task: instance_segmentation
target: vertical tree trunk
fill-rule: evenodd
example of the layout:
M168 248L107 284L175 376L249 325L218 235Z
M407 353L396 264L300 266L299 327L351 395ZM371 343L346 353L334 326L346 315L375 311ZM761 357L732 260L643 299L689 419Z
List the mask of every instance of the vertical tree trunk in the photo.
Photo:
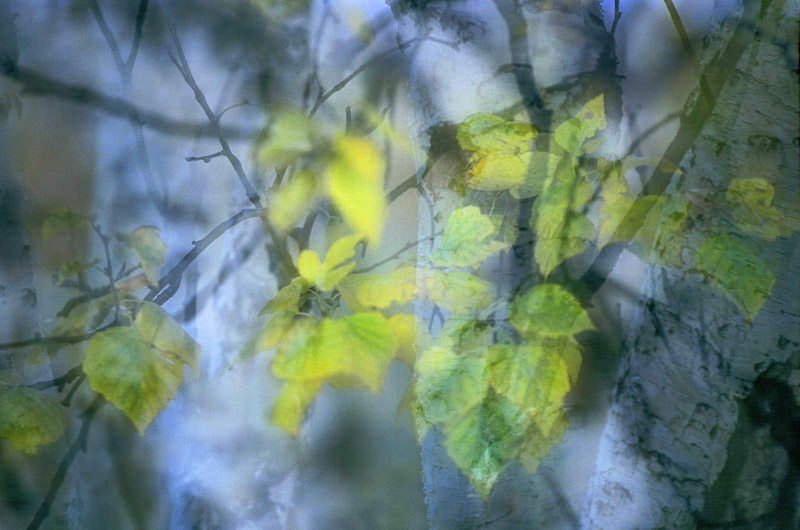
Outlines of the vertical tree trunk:
M786 519L784 527L773 515L788 468L786 452L775 442L754 444L757 432L743 433L741 400L748 395L757 376L775 364L787 362L800 341L800 306L797 286L800 281L800 258L797 235L762 244L762 257L777 278L770 297L750 324L746 322L740 309L699 274L652 268L641 296L638 318L633 323L618 376L618 383L582 515L584 529L617 529L694 528L702 521L703 528L794 528ZM775 205L796 220L798 216L798 95L796 75L797 1L744 2L738 20L724 21L706 42L704 70L707 87L687 109L677 141L692 145L680 162L685 174L680 185L673 183L672 192L690 192L708 201L724 191L731 178L764 178L776 187ZM705 206L699 219L702 235L737 230L724 222L724 212ZM690 112L708 96L716 103L705 124L691 124ZM740 464L731 458L762 462L749 476L731 472ZM731 497L719 500L708 488L722 480ZM716 499L712 510L702 515L706 497ZM736 508L723 504L739 499ZM727 461L729 471L721 475ZM738 421L740 428L732 439Z

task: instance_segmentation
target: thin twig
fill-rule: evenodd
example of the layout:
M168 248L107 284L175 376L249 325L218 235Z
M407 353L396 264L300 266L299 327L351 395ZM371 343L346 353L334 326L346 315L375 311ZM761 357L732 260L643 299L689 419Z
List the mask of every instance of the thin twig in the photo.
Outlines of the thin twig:
M167 24L177 56L174 60L185 82L191 89L198 103L206 115L213 129L217 131L217 137L224 155L229 161L246 192L248 198L255 208L263 208L260 196L246 175L240 161L233 153L226 137L219 129L219 118L211 108L204 94L198 85L192 73L184 52L174 21L168 17Z
M73 380L79 377L82 372L82 364L72 368L63 375L47 381L42 381L28 385L29 388L36 390L45 390L52 387L57 387L58 391L62 392L64 387Z
M619 8L619 0L615 0L614 11L614 16L611 28L609 34L613 39L619 21L621 17L622 13Z
M168 135L195 138L217 138L218 131L209 124L178 120L150 111L138 107L126 99L108 96L91 87L69 83L44 75L20 65L13 74L3 74L22 85L21 94L29 96L49 96L76 103L90 106L114 116L124 117L152 130ZM219 130L229 139L243 140L252 139L253 132L227 126L219 126Z
M442 234L441 231L432 235L417 240L406 245L397 251L392 255L380 261L365 267L353 270L350 274L356 274L368 272L377 268L399 257L403 253L425 241L434 239Z
M625 155L623 156L628 156L634 153L635 150L640 146L643 141L656 132L662 127L674 120L680 118L682 114L680 111L676 111L667 115L663 118L643 131L630 145Z
M73 344L87 340L93 336L95 332L85 333L87 334L69 336L63 335L46 337L36 336L32 338L9 342L0 344L0 351L6 350L23 348L37 345L58 344L64 344L66 345Z
M193 242L194 247L184 255L182 259L163 276L159 279L158 286L151 288L144 300L151 301L161 305L174 295L180 286L182 276L188 266L213 242L229 229L245 220L261 216L265 211L261 209L245 209L219 224L201 240Z
M66 396L60 401L61 405L65 407L69 407L75 394L87 377L86 373L80 373L80 374L73 385L70 389Z
M202 161L205 163L209 163L213 159L218 157L227 156L223 149L215 153L209 155L201 156L195 156L185 157L185 161L189 162L196 161Z
M136 17L136 23L132 42L128 57L125 62L125 66L128 71L128 75L132 74L133 67L135 63L141 41L144 23L146 16L149 0L141 0Z
M82 413L82 424L78 435L69 448L63 457L52 480L47 493L33 519L26 530L37 530L48 516L60 488L73 461L79 450L85 451L88 439L89 430L92 422L97 412L106 403L101 395L97 394L91 404Z
M671 19L676 29L682 46L690 61L694 61L695 57L695 53L687 33L680 16L672 0L664 0ZM701 95L710 104L711 91L704 74L699 75L699 83Z
M115 306L115 322L119 320L120 312L120 304L118 291L115 286L115 279L112 264L108 236L102 232L96 223L92 222L92 228L101 240L103 246L106 259L106 265L103 271L109 281L108 290L113 293Z

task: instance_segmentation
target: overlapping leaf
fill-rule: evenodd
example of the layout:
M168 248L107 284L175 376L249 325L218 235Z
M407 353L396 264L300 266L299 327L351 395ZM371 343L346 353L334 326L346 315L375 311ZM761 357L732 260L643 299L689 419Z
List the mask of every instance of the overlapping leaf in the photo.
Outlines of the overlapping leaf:
M66 427L66 419L63 409L54 401L40 392L24 387L16 387L0 395L0 438L6 438L20 451L27 454L34 454L40 447L52 444L59 439Z
M733 206L732 215L738 226L743 232L757 235L771 241L778 237L787 237L796 229L778 209L771 205L774 195L774 187L767 180L760 178L737 178L732 180L726 193L726 197Z
M711 284L723 292L741 308L748 320L752 319L768 297L775 280L768 266L747 246L730 234L722 234L709 237L696 250L696 267L710 279Z
M141 226L126 234L119 234L119 239L125 242L137 255L144 271L146 277L151 285L158 285L158 269L165 262L167 248L160 236L160 229L154 226L148 225Z
M418 400L426 420L430 422L444 422L460 416L483 399L487 391L488 375L485 357L479 357L460 355L447 348L434 346L424 351L416 363Z
M290 180L271 193L269 202L268 211L269 221L281 232L285 232L294 226L315 203L318 193L317 183L313 174L306 170L302 170Z
M557 284L540 284L523 294L516 297L510 304L510 321L525 338L570 336L585 330L595 329L588 315L573 295Z
M604 96L601 94L588 102L576 115L557 126L554 132L554 139L556 143L565 149L568 153L577 153L586 140L592 137L599 131L605 129L606 125L604 102Z
M299 255L297 265L300 276L310 284L315 285L324 291L328 291L334 288L349 272L355 266L355 262L348 263L355 255L354 245L361 240L361 235L349 235L339 239L330 246L323 261L321 261L318 253L312 250L305 250Z
M296 158L313 150L312 129L310 120L302 113L291 111L279 111L273 116L269 125L267 139L261 146L258 153L260 160L266 165L274 167L283 167L293 162Z
M201 352L199 344L163 309L159 305L145 301L137 313L134 325L139 334L140 338L165 354L169 358L176 358L190 367L195 373L199 375L199 364Z
M339 289L344 300L353 311L358 311L367 308L387 308L394 304L403 304L413 299L416 294L416 278L417 272L414 267L400 267L386 274L363 273L349 275L339 283Z
M489 217L481 213L480 209L474 205L456 209L452 212L445 227L443 236L441 241L431 254L431 258L437 265L461 267L478 265L491 255L511 245L495 240L497 230Z

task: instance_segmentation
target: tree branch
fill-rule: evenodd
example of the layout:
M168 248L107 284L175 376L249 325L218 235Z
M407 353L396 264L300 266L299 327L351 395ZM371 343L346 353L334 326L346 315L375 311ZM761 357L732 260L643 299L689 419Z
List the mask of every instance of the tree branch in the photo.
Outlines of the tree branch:
M79 450L85 451L88 439L89 430L92 422L96 414L105 403L104 398L98 393L93 401L82 414L82 424L78 435L69 448L63 457L52 480L47 493L33 519L26 530L37 530L48 516L60 488L73 461Z
M356 274L368 272L377 268L384 264L385 264L398 257L403 253L412 248L418 245L422 242L430 240L443 234L442 230L430 236L428 236L407 244L392 255L378 262L362 268L353 270L350 274Z
M58 391L62 392L64 387L73 380L79 377L82 372L82 364L74 367L64 374L51 380L38 382L28 385L29 388L36 390L45 390L52 387L57 387Z

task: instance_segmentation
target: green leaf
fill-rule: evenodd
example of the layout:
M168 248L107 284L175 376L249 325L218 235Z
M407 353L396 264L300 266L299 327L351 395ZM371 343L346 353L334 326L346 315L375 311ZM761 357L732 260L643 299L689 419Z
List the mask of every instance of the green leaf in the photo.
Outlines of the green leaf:
M576 115L576 116L565 121L556 128L553 136L556 143L565 149L568 153L577 153L584 142L606 127L606 122L604 106L604 96L601 94L588 102Z
M60 438L66 427L66 419L63 409L54 401L40 392L24 387L16 387L0 395L0 438L6 438L20 451L27 454L35 454L40 447L50 445Z
M308 211L314 204L318 195L316 179L310 171L302 170L290 180L271 193L269 202L268 211L269 220L280 232L284 233L294 226Z
M168 313L157 304L149 302L144 302L135 319L135 326L141 338L172 358L176 357L189 366L195 373L199 375L199 363L201 352L199 344L191 337L183 329Z
M547 435L560 416L563 406L563 400L570 387L570 381L567 366L562 357L537 345L524 345L501 343L490 346L488 350L488 359L490 380L496 391L524 410L543 434Z
M561 441L569 425L569 421L565 413L562 411L555 420L548 434L543 434L535 424L531 424L524 436L520 452L517 458L525 470L529 473L534 473L538 467L541 460L557 443Z
M322 386L322 380L314 381L286 381L274 405L270 416L270 420L293 436L297 436L298 432L309 406L313 402Z
M42 235L44 239L49 239L56 235L67 232L71 232L82 224L88 221L87 217L72 212L69 208L66 207L52 212L44 218L42 229Z
M682 250L685 244L686 238L684 224L688 216L689 202L684 198L674 198L668 195L656 197L648 196L637 199L633 207L637 217L631 219L632 223L621 227L621 232L628 235L632 232L641 224L629 248L646 262L660 266L669 266L679 268L683 266ZM646 217L641 221L643 211L647 211ZM648 212L647 205L652 204Z
M95 258L92 262L87 262L82 260L66 261L60 265L56 285L61 286L68 280L82 272L98 262L100 258Z
M484 152L498 152L517 153L529 151L531 140L535 138L538 133L531 125L519 122L507 121L498 116L484 113L478 113L470 116L460 124L457 133L457 139L461 147L466 150Z
M446 309L457 313L462 312L468 312L487 307L493 302L495 294L493 286L488 282L472 274L460 271L422 270L420 274L421 288L427 296L437 304Z
M587 241L594 238L594 226L585 216L576 211L592 198L592 188L588 181L581 179L573 179L572 182L554 178L534 204L531 220L537 234L537 240L533 255L541 271L546 276L559 264L568 258L578 254L586 248Z
M448 219L442 239L437 247L431 254L431 258L435 264L442 266L450 266L461 267L478 265L491 255L510 246L500 241L494 240L497 231L491 219L482 213L477 206L468 206L453 211Z
M602 247L611 242L631 239L635 233L620 233L614 238L615 231L628 213L634 203L634 195L631 191L625 178L620 163L613 161L611 166L602 172L601 182L602 202L598 212L600 218L598 228L598 236L597 243L598 247Z
M748 321L752 320L768 297L775 281L773 274L764 262L748 247L729 234L713 235L701 243L696 252L696 267L709 278L710 282L738 305L743 311Z
M586 312L572 294L557 284L540 284L512 300L509 310L509 320L520 333L525 338L570 336L585 330L595 329Z
M277 347L287 335L295 321L296 311L280 311L273 314L265 326L252 338L246 343L233 361L233 363L246 360L264 351L270 350Z
M533 197L541 194L548 177L551 159L555 156L547 152L541 151L534 151L520 157L526 166L523 181L509 189L511 195L515 198L522 199Z
M361 240L361 235L350 235L341 238L332 244L325 257L324 262L320 260L319 256L314 250L304 250L298 258L298 271L303 279L325 291L333 289L349 272L355 266L355 262L344 264L355 256L354 246Z
M138 256L146 277L150 284L154 286L158 285L158 270L160 266L164 264L167 248L160 236L160 229L154 226L148 225L141 226L126 234L119 235L118 238L126 243Z
M485 358L458 355L449 349L438 346L433 346L422 353L416 363L415 367L417 374L417 396L425 419L430 422L444 422L458 417L483 399L487 392L488 376Z
M331 379L337 377L351 377L376 392L382 387L386 371L396 349L396 342L390 327L384 316L374 313L358 313L339 319L323 319L318 325L296 323L287 334L272 363L272 371L279 378L298 381Z
M282 311L294 311L295 313L299 310L301 298L308 290L310 286L309 282L301 277L296 277L286 286L280 289L276 295L262 309L258 315L262 315Z
M379 244L383 226L386 203L383 186L385 162L379 150L371 141L363 137L341 136L335 142L334 157L326 172L327 189L331 199L346 221L357 233L364 236L372 244Z
M302 113L291 111L279 111L272 119L269 126L267 140L259 147L258 156L263 164L273 167L284 167L293 162L298 156L312 152L314 146L312 140L312 128L310 120Z
M492 327L485 322L475 318L456 314L447 319L436 340L436 345L460 354L480 357L486 352L492 333Z
M515 405L500 395L490 393L484 400L470 409L456 421L446 426L446 436L445 447L457 466L464 471L478 492L486 499L500 474L519 451L526 429L526 419L524 413Z
M732 180L726 193L726 198L733 205L732 213L738 227L745 233L757 235L771 241L778 237L788 237L796 229L780 211L771 205L774 195L774 186L763 178L737 178Z
M353 311L357 311L372 307L382 309L387 308L393 304L402 304L414 299L416 292L416 278L417 272L414 267L400 267L386 274L377 274L369 273L355 274L348 276L341 281L338 286L344 300Z
M127 327L115 327L94 335L88 343L83 367L93 390L100 393L128 416L142 435L157 415L176 394L182 380L182 369L183 363L176 359L169 359L141 337L137 330Z

